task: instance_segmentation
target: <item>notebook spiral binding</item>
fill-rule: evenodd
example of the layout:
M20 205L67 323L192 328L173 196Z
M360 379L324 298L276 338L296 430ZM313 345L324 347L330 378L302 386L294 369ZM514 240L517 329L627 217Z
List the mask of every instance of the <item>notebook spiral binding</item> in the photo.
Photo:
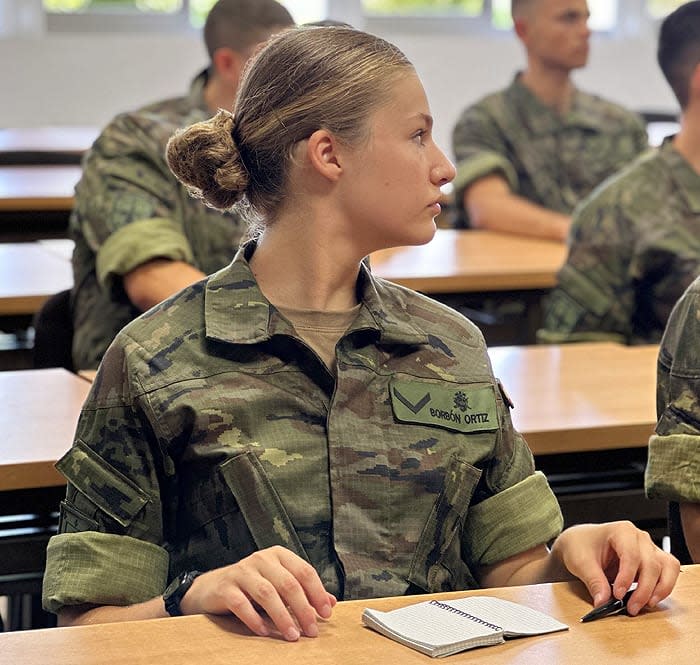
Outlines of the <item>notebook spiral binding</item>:
M436 600L430 600L429 603L450 612L455 613L487 627L495 631L501 631L502 627L486 621L476 616L453 607L449 605Z

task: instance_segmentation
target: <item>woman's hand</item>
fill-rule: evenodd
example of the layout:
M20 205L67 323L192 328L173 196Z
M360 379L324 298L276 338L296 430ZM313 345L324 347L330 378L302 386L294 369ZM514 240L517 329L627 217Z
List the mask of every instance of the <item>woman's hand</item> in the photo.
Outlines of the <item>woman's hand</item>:
M286 548L275 546L254 553L234 564L207 572L197 577L181 602L181 608L184 614L202 613L221 614L233 613L255 634L265 636L271 634L262 613L266 613L280 633L289 641L298 640L301 631L308 637L318 636L317 617L329 618L332 610L337 601L333 595L326 592L316 571L311 565Z
M627 605L628 614L635 616L644 606L653 607L670 594L674 586L680 570L680 564L676 558L657 547L646 532L638 529L631 523L622 521L599 524L587 524L574 526L564 531L554 543L551 556L559 560L569 572L583 581L591 594L595 606L599 606L611 597L610 583L613 585L612 593L617 599L621 599L635 580L638 584Z

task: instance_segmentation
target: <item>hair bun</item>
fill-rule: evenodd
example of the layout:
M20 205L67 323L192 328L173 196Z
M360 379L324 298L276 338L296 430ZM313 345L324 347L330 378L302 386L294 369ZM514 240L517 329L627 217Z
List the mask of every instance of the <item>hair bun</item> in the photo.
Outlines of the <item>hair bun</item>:
M166 158L171 171L186 187L192 196L203 200L209 207L224 211L229 210L245 195L249 181L249 176L232 135L234 116L228 111L220 109L211 119L194 124L185 129L179 130L169 139L166 149Z

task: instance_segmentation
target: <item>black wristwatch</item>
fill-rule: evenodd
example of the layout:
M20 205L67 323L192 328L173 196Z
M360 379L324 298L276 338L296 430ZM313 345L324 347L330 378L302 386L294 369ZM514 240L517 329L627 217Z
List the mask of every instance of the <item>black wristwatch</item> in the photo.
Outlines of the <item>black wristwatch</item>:
M180 604L184 596L190 588L195 579L203 573L197 570L180 573L168 586L163 595L165 610L172 616L183 616L180 606Z

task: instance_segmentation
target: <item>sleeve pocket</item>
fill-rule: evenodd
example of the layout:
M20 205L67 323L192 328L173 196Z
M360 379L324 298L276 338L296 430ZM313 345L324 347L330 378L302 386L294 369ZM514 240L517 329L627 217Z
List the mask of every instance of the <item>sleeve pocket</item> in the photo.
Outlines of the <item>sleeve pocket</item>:
M122 526L126 528L150 500L147 494L136 484L105 461L84 443L78 440L70 450L57 462L56 467L78 491L84 495L106 514Z

